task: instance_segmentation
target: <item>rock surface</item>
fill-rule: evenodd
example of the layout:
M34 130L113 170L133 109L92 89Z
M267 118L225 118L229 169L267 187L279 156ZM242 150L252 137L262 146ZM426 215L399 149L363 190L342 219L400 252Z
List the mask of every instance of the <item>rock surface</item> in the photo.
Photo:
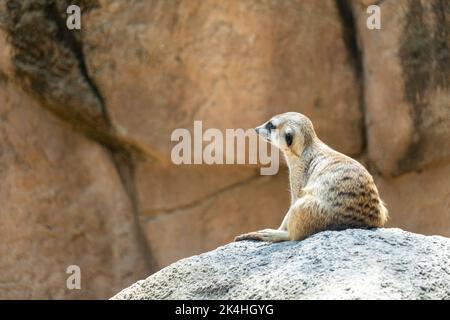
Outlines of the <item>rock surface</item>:
M4 83L0 88L0 201L2 205L0 209L0 232L2 239L0 246L0 280L1 286L0 295L2 299L29 299L98 298L107 296L125 284L134 282L149 271L147 263L148 253L144 251L136 232L136 221L131 203L120 181L120 177L112 160L104 148L71 130L65 123L37 105L35 101L9 83ZM70 290L66 287L67 269L72 264L81 268L82 290Z
M353 1L359 40L363 56L364 84L368 155L372 162L383 175L396 175L410 171L421 169L436 163L448 163L450 155L450 2L446 0L398 0L379 3L382 17L382 30L369 30L366 25L367 13L367 1Z
M351 155L360 154L363 142L361 136L363 127L361 110L359 106L359 87L343 37L343 30L338 9L333 1L225 1L208 0L199 2L182 1L177 4L163 0L149 2L132 0L127 2L113 1L100 1L101 8L89 11L84 19L87 31L83 35L84 53L91 76L104 96L112 122L121 137L152 153L161 161L170 162L170 145L166 140L173 130L182 127L192 128L193 120L203 120L205 128L252 128L274 114L299 109L314 120L318 132L327 143Z
M228 244L213 251L181 260L167 267L146 279L138 282L117 294L111 299L450 299L450 239L438 236L427 236L406 232L399 229L385 229L363 230L354 229L337 232L327 231L312 236L301 242L286 242L274 244L246 241Z
M383 199L388 205L390 216L389 225L394 226L402 226L407 230L420 230L421 233L428 234L437 234L450 236L450 225L446 222L450 222L450 164L441 166L432 167L427 170L410 172L395 178L385 178L378 176L375 177L375 182L382 191Z

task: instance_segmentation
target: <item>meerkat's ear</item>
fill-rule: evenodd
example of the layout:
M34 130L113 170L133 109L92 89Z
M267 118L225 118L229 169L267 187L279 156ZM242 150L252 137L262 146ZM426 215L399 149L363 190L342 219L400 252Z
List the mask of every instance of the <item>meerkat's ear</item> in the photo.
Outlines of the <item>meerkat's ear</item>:
M289 148L291 146L293 141L295 132L294 131L292 128L288 127L285 132L284 134L285 142L286 140L286 144Z

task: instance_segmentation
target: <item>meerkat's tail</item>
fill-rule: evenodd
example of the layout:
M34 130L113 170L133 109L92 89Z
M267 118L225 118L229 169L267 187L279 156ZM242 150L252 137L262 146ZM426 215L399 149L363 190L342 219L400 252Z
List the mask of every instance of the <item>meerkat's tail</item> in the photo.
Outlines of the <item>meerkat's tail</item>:
M385 224L389 218L389 213L385 203L381 200L380 201L380 225L381 227L385 225Z

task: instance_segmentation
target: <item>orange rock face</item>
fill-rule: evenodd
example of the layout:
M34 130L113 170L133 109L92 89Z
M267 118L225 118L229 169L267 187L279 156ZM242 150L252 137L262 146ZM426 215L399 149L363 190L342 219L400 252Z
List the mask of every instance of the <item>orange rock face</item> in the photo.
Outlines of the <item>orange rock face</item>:
M366 20L365 5L355 3L354 8L358 23L359 38L364 56L364 88L367 131L368 155L377 169L384 175L396 175L430 166L448 163L450 156L450 94L449 90L450 76L449 28L450 6L447 1L413 1L402 0L398 1L388 1L380 5L382 16L382 29L373 31L366 28Z
M192 127L193 120L202 120L204 128L252 128L278 113L294 110L303 112L315 121L317 131L328 144L354 156L362 151L362 119L358 99L358 86L343 39L343 32L337 8L332 2L291 1L286 3L241 1L202 1L195 4L185 1L175 5L163 0L150 3L136 2L134 6L127 3L107 2L98 9L90 11L85 20L86 31L83 35L85 57L92 78L104 96L113 125L124 139L132 141L155 155L162 161L169 161L170 149L167 138L175 128Z
M0 140L1 144L0 161L0 199L2 203L0 232L2 239L0 246L0 280L3 284L0 294L2 299L77 298L99 298L108 296L117 289L142 277L148 272L147 254L140 244L132 205L122 185L117 171L108 153L98 144L73 131L64 123L45 110L12 84L2 82L0 89ZM66 268L71 265L78 265L81 269L81 290L68 290L66 286Z

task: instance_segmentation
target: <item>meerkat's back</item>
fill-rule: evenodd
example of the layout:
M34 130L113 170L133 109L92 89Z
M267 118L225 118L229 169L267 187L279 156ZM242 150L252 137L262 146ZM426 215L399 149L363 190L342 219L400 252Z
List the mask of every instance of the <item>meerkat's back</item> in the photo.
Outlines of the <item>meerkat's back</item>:
M308 169L308 173L309 177L308 182L305 186L305 190L310 190L319 201L324 208L332 215L337 228L354 227L382 227L387 220L388 215L387 210L380 198L378 190L372 177L368 171L359 162L336 151L327 146L322 142L318 141L313 159Z

